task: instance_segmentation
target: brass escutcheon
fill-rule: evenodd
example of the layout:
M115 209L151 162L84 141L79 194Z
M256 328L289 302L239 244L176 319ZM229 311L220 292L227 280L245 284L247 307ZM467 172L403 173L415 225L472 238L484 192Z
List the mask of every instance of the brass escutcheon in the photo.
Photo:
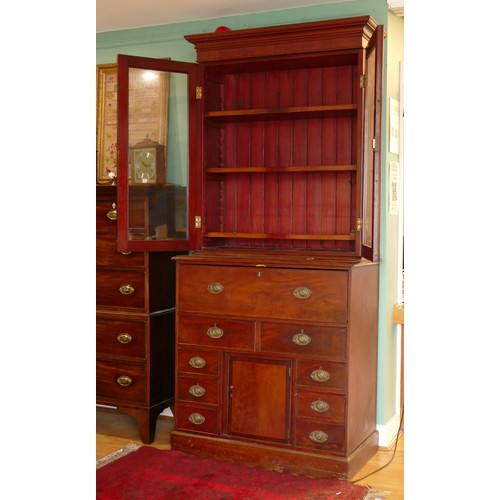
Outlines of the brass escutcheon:
M117 383L120 385L124 387L131 385L132 381L133 380L129 377L125 375L123 375L119 377L118 376Z
M131 342L132 338L132 337L130 334L126 333L122 333L117 336L117 340L121 343L123 344L127 344Z
M206 361L202 358L198 356L194 356L196 357L192 357L189 361L189 365L194 368L199 369L203 368L206 364Z
M217 327L217 323L215 323L213 327L208 328L206 334L211 338L215 339L219 338L223 336L224 332L221 328Z
M310 405L311 409L319 413L323 413L329 411L330 407L328 403L321 400L315 400L317 401L313 401Z
M116 204L114 203L112 203L112 210L108 212L107 213L106 215L108 219L113 220L117 220L117 215Z
M300 333L297 334L293 336L292 340L296 345L300 346L304 346L310 344L311 340L312 340L311 337L306 334L305 334L303 329L301 329Z
M320 430L313 430L309 435L309 439L314 442L320 444L326 442L328 439L328 435L324 432Z
M198 413L191 413L188 418L191 423L196 425L200 425L204 423L205 421L205 417L202 415Z
M330 378L330 373L320 368L321 369L314 370L310 375L312 379L318 382L325 382L329 380Z
M206 392L206 391L203 387L198 384L195 384L189 388L189 393L191 396L199 398L204 396Z
M224 291L224 287L222 284L215 282L208 284L208 291L213 294L219 294L223 292Z
M135 290L132 285L128 284L123 284L119 289L120 293L124 294L125 295L133 294Z
M293 292L293 294L296 298L301 299L307 299L312 296L312 291L306 287L297 287Z

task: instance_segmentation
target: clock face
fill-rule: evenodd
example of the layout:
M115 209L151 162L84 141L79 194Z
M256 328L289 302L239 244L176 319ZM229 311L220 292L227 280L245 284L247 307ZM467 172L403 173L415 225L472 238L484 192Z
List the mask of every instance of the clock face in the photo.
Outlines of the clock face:
M156 181L156 152L155 148L143 148L134 150L134 178L135 182L144 183Z

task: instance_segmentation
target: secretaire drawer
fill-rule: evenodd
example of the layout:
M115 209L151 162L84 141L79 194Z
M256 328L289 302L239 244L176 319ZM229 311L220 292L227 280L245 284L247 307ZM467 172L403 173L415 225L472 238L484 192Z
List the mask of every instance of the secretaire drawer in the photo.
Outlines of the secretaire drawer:
M223 313L229 315L245 315L253 317L262 317L310 320L343 323L347 321L347 306L348 272L341 270L326 271L322 270L286 269L256 267L213 266L203 265L181 265L179 267L179 307L182 312L200 312Z
M308 361L299 359L297 362L297 386L305 386L311 389L318 390L326 390L346 392L346 364L320 361Z
M177 333L177 339L178 343L213 347L219 349L230 349L255 350L255 326L254 322L223 319L215 319L196 317L185 317L181 316L178 318Z
M205 351L197 349L177 349L177 370L180 372L215 375L219 375L219 363L218 361L219 353L212 351Z
M261 328L261 351L302 355L325 356L334 361L343 362L346 358L346 329L342 328L326 327L312 325L290 324L267 322L263 322Z
M121 362L111 362L96 361L96 394L97 398L110 399L140 403L146 403L146 381L145 366L136 364Z
M145 309L145 277L144 272L101 270L96 271L96 306L138 309Z
M118 356L130 358L145 359L145 349L146 327L145 321L139 321L116 319L112 319L96 317L96 348L97 356Z
M327 451L338 452L344 451L345 433L345 428L342 426L309 420L303 419L296 419L295 424L295 445L303 448Z
M179 401L183 401L216 405L218 404L218 377L183 377L179 376L177 380L177 386L178 388L177 397Z
M187 406L177 404L175 405L176 419L176 429L182 430L186 430L203 433L217 434L218 425L217 424L217 417L218 413L216 409L211 409Z
M299 417L313 418L315 419L345 424L345 396L333 394L317 392L301 391L296 396L296 415Z
M132 252L128 254L124 254L117 251L117 234L114 230L113 232L98 232L96 236L96 265L107 266L144 266L145 262L145 256L144 252Z

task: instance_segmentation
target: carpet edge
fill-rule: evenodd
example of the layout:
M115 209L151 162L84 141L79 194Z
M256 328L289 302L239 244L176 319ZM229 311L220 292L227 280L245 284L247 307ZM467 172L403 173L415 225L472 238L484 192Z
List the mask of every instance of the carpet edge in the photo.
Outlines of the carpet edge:
M389 496L390 496L390 492L386 491L378 491L368 486L364 486L367 488L367 492L365 496L364 495L363 500L381 500Z
M138 450L141 446L131 443L122 448L100 459L96 463L96 469L99 469L123 457L128 455L133 452Z

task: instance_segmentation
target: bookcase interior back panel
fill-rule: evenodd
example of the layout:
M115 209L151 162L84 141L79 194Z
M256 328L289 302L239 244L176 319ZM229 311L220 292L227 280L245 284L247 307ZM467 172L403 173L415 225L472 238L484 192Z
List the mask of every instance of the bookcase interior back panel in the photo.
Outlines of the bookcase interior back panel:
M227 73L227 66L219 73L215 67L206 73L205 86L207 94L205 113L205 198L205 246L239 246L296 248L353 251L357 215L355 211L356 173L359 153L357 149L359 72L356 62L344 56L336 66L330 58L326 68L324 59L308 61L304 68L296 63L291 69L285 60L280 67L267 68L262 63L254 70Z

